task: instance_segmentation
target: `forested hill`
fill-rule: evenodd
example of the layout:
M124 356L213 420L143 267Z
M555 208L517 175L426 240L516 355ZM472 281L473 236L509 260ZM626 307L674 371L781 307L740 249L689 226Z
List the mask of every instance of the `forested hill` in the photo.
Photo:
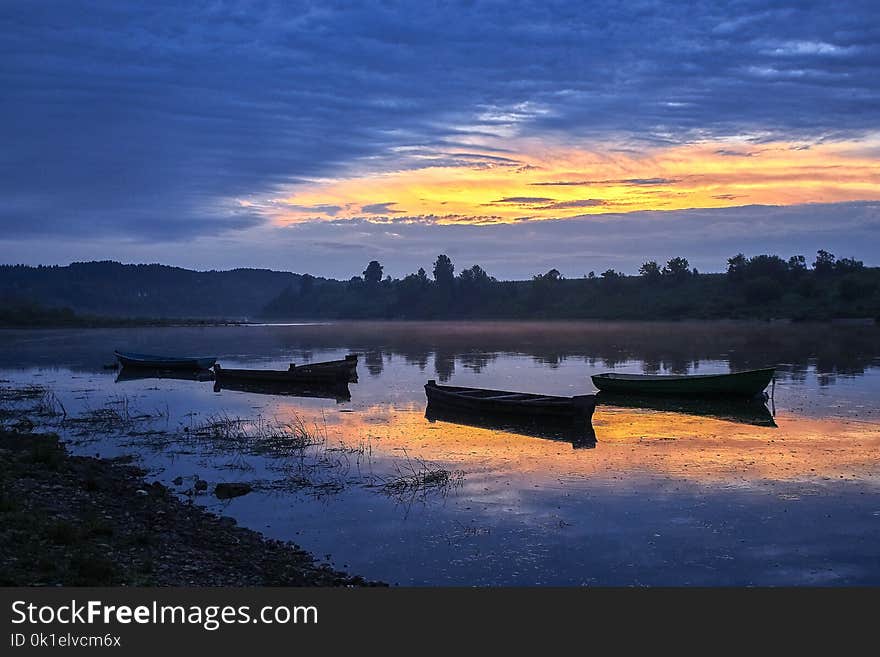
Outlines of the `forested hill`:
M242 269L203 272L156 264L134 265L104 261L98 262L74 263L68 266L0 266L0 306L12 307L27 304L53 308L68 308L79 314L124 317L208 318L235 319L254 316L283 291L297 288L301 277L296 274L257 269Z

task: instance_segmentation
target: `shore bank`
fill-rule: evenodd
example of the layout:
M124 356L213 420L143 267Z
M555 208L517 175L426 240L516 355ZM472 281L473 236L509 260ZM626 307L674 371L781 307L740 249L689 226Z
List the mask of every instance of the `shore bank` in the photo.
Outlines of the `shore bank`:
M233 519L217 516L191 503L182 501L159 482L148 484L144 479L145 472L124 459L111 460L70 455L55 435L0 431L0 543L4 546L0 562L0 586L70 585L207 586L359 586L371 584L361 577L349 575L317 562L311 555L294 544L268 539L253 530L238 527Z

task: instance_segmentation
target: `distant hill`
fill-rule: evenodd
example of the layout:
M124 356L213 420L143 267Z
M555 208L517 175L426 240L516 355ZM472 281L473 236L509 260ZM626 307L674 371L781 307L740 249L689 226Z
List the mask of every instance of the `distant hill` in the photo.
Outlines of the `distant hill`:
M141 265L123 264L111 261L75 263L67 266L44 266L0 265L0 306L14 306L26 303L51 308L67 308L79 314L120 317L209 318L237 319L256 315L284 290L298 289L301 277L297 274L257 269L236 269L228 271L196 271L157 264Z

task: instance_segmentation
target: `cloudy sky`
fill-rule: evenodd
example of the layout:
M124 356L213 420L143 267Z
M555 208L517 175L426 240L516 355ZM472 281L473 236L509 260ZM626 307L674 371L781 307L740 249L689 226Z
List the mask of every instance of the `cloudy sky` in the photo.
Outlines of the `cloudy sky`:
M478 263L498 277L523 277L555 267L570 277L612 267L633 273L641 261L683 255L703 271L718 271L735 252L813 253L819 247L880 266L880 7L876 0L824 2L551 2L223 2L54 2L6 0L0 4L0 262L49 263L94 259L166 263L199 268L268 267L347 278L378 257L392 275L406 274L445 251L462 267Z

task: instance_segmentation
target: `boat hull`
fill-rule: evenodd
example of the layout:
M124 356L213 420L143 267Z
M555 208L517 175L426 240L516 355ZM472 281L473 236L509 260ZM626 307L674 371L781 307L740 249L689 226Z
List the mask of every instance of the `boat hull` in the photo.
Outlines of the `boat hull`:
M539 417L543 416L554 417L591 417L595 406L595 395L587 395L575 397L557 397L507 391L446 386L437 385L433 380L424 386L429 405L451 408L489 415L506 415Z
M294 370L304 375L314 373L318 376L322 376L326 373L332 371L338 371L337 375L339 379L345 379L349 382L357 382L357 370L358 356L355 354L350 354L343 359L294 366Z
M115 351L115 356L123 367L134 368L146 368L156 370L203 370L211 368L216 363L216 357L171 357Z
M706 396L726 396L749 397L759 396L772 381L775 371L774 367L765 369L713 375L667 376L637 375L607 373L592 376L593 383L600 391L619 394L653 395Z
M293 384L302 383L347 383L351 372L346 368L320 368L298 367L288 370L267 370L233 369L222 368L219 364L215 364L214 371L216 380L221 382L228 381L235 381L282 384L287 383Z

